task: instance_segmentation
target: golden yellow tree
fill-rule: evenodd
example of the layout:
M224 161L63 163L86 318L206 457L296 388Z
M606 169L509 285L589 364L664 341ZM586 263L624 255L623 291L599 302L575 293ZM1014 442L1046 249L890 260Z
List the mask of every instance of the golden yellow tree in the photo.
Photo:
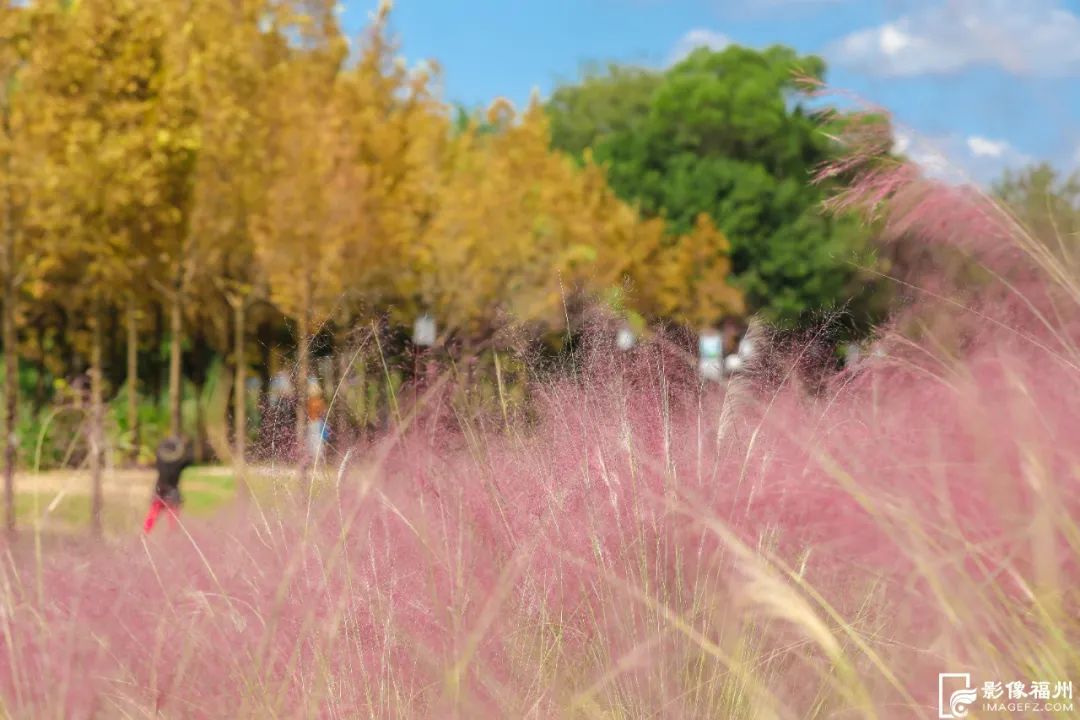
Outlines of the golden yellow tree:
M242 467L246 452L246 371L247 314L251 304L265 294L257 266L251 227L261 187L269 117L268 79L289 56L279 36L259 25L274 9L264 0L202 0L192 24L192 48L198 47L199 63L192 94L197 98L200 145L195 172L190 224L189 263L200 271L191 279L192 291L205 298L219 296L228 308L232 326L233 396L233 462ZM199 303L191 314L205 324L221 319L218 303Z
M444 109L432 90L439 69L430 62L411 69L394 56L397 47L387 32L391 2L382 2L361 42L355 65L340 75L338 86L338 113L342 124L339 137L340 157L351 176L338 187L344 194L339 200L337 217L345 232L344 258L345 290L339 324L344 327L368 317L379 301L411 295L405 285L414 278L405 265L434 210L440 179L440 163L449 128ZM402 315L413 311L411 302L408 308L398 308Z
M342 123L337 104L338 80L348 46L336 27L332 5L317 5L287 18L299 38L289 60L277 68L271 80L271 125L268 130L264 188L252 226L256 255L268 279L274 303L296 321L297 348L296 439L302 449L307 433L307 384L311 369L311 335L317 324L329 317L340 296L343 234L352 227L350 208L339 201L347 196L342 188L350 184L356 168L342 153L340 138Z
M637 301L644 312L653 317L669 318L696 330L714 326L726 318L742 316L745 312L743 294L730 284L731 272L730 245L727 239L715 226L707 215L700 214L691 233L658 242L650 253L630 273L637 291Z
M28 245L24 221L27 204L28 180L32 174L32 156L30 152L28 118L26 112L24 79L31 56L31 10L8 0L0 0L0 225L0 270L2 274L2 338L4 357L3 457L5 526L9 532L15 530L15 478L18 442L16 431L18 403L18 355L16 325L19 289L28 259Z
M518 119L509 103L498 102L490 109L486 128L474 123L447 145L443 160L444 173L432 219L413 248L409 264L416 276L417 304L434 311L450 331L468 345L487 339L505 318L535 327L540 334L551 333L565 324L566 303L574 294L592 292L617 284L628 267L644 252L643 243L650 238L633 209L620 202L607 187L601 170L590 163L581 169L563 155L550 151L547 118L536 102Z
M173 141L162 119L173 117L165 95L167 73L162 47L165 26L153 6L131 0L84 0L65 11L56 9L48 20L55 30L50 43L35 37L35 51L40 62L34 73L34 117L43 177L35 203L47 253L42 268L48 276L69 284L64 297L72 307L84 308L90 330L91 419L89 429L93 529L100 533L102 504L101 483L104 461L104 419L103 334L106 311L126 305L145 267L138 259L147 255L146 240L159 230L179 222L179 211L168 191L170 178L187 162L186 140ZM71 283L73 271L79 280Z

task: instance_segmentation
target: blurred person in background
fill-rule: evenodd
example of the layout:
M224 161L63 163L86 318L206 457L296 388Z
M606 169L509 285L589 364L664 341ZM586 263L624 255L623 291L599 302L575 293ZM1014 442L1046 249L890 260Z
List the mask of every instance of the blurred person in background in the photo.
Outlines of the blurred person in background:
M316 462L320 459L322 447L326 436L326 419L328 408L323 396L322 389L318 382L310 381L308 391L307 407L308 425L308 450L311 461Z
M143 528L145 533L151 532L161 512L167 511L171 528L176 526L179 509L182 503L182 498L179 491L179 483L183 470L193 464L193 445L185 438L175 436L164 439L158 446L156 453L156 467L158 475L151 504L144 522Z

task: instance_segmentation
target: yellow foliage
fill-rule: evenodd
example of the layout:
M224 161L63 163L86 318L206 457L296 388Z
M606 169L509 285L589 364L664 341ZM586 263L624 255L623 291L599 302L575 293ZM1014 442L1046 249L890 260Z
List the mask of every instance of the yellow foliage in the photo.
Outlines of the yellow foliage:
M566 304L580 294L617 284L634 263L643 259L649 243L660 238L655 224L642 222L631 208L620 202L608 188L601 169L592 164L580 169L564 156L550 149L548 122L542 109L534 103L520 118L514 118L507 103L499 100L487 115L494 128L471 127L447 144L442 163L443 173L434 214L410 253L408 265L417 278L419 306L409 310L434 312L450 330L469 340L485 339L506 319L535 326L542 332L553 332L565 324Z
M40 247L56 257L51 266L61 273L52 282L65 285L63 302L112 302L143 279L153 237L179 225L184 214L169 186L177 168L194 150L170 95L174 81L162 50L167 22L158 5L129 0L86 0L66 10L50 5L35 6L37 33L22 90L35 121L30 141L38 158L29 218L42 240Z
M710 217L703 213L697 217L693 231L657 248L650 258L647 268L642 268L638 273L644 298L655 315L671 318L696 329L713 325L723 318L742 315L745 311L744 301L740 292L727 283L731 274L730 245L727 239L714 225Z
M532 326L538 334L559 332L582 298L627 286L628 310L700 326L743 311L742 297L730 285L729 243L704 215L685 237L669 237L661 220L645 220L609 189L604 170L587 156L581 165L551 149L547 116L536 100L520 115L505 99L493 103L484 122L455 130L436 92L440 72L434 62L409 68L395 58L396 46L388 34L390 3L381 4L362 43L350 59L330 0L271 2L264 0L83 0L66 10L58 3L34 3L33 43L9 43L27 54L23 107L35 130L23 144L39 163L23 183L31 226L43 249L30 287L42 297L55 287L65 303L89 299L115 305L134 293L165 285L197 298L220 297L223 285L246 294L261 283L276 306L306 326L328 319L344 328L388 310L399 324L409 324L420 312L434 313L443 329L472 344L486 340L508 320ZM191 303L205 317L213 315L214 303ZM14 174L5 173L5 187L16 187ZM0 149L12 157L10 139Z

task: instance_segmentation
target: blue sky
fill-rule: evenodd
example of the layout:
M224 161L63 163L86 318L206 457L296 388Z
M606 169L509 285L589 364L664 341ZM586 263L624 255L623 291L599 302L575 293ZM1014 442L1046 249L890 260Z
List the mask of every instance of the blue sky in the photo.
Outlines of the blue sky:
M898 125L898 143L912 158L940 174L986 183L1005 169L1047 159L1067 171L1080 164L1080 0L467 0L396 0L392 26L409 63L431 57L443 66L444 98L471 106L484 105L501 95L523 105L535 86L544 96L561 81L575 79L586 62L626 62L662 68L695 45L736 43L757 48L780 42L827 59L829 84L891 110ZM376 0L347 0L342 7L344 25L351 34L361 31Z

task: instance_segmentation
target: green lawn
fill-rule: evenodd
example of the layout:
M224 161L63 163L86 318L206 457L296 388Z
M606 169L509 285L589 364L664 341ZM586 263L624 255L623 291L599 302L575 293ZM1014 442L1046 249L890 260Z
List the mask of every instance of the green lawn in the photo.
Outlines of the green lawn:
M16 478L16 514L18 524L25 529L38 523L43 530L62 533L82 530L88 525L90 517L90 477L84 469L19 474ZM116 469L105 473L103 480L104 499L103 518L106 531L119 536L140 529L151 498L156 475L151 469ZM237 493L236 476L231 468L222 466L195 466L184 471L180 486L184 501L182 512L189 517L202 518L211 516L234 500ZM307 490L302 491L293 469L286 466L272 468L249 467L248 484L257 503L266 508L289 499L298 501L324 493L335 482L330 473L319 472Z
M33 525L35 521L52 530L78 530L89 523L91 502L88 473L66 471L20 475L16 481L16 518L21 526ZM124 471L105 476L103 518L107 531L118 532L139 527L148 507L155 479L152 471ZM229 468L205 466L189 468L182 477L181 489L184 499L184 512L197 517L208 517L235 498L236 488L235 477Z
M184 499L184 510L195 515L207 515L218 509L236 496L236 481L231 469L214 467L194 467L186 471L182 479L181 487Z

